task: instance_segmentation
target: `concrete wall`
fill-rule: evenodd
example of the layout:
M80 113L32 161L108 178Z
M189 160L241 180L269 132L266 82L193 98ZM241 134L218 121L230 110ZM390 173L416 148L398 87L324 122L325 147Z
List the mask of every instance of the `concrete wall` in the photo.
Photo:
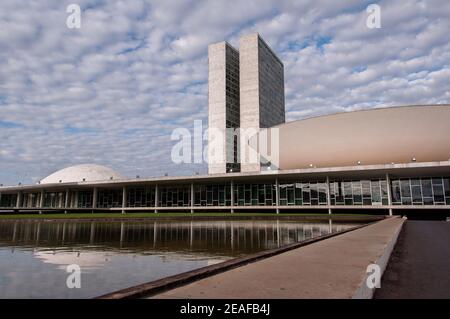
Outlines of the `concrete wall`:
M255 33L240 38L240 112L241 129L245 130L248 129L257 131L260 128L270 127L285 122L284 91L284 76L283 65L263 40ZM248 151L249 135L241 135L241 171L245 172L260 171L260 163L249 163Z
M241 37L239 46L240 56L240 113L241 129L246 129L251 128L258 129L260 124L259 103L259 95L258 40L257 34L253 34L247 36ZM251 164L243 162L248 161L246 148L248 144L248 141L246 136L241 135L241 172L255 171L259 171L259 163Z
M219 42L221 43L211 44L208 48L208 125L209 129L208 144L208 156L209 160L208 167L208 173L211 174L225 173L225 166L224 162L226 157L225 140L219 141L215 135L214 137L211 128L218 130L225 135L226 106L226 42ZM213 163L211 159L214 157L220 162ZM213 154L213 149L218 150L219 154Z

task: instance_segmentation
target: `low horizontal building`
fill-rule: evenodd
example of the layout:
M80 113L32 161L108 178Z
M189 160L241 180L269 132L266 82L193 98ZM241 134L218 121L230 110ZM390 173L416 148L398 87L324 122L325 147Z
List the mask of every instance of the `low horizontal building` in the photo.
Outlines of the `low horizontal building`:
M369 209L385 212L406 209L444 210L450 208L450 124L450 105L400 107L351 112L303 120L281 125L280 169L272 171L245 172L172 177L126 179L112 170L98 165L80 165L64 169L45 178L37 185L0 186L0 209L18 211L117 211L121 212L144 211L263 211L322 210L326 212L359 209Z

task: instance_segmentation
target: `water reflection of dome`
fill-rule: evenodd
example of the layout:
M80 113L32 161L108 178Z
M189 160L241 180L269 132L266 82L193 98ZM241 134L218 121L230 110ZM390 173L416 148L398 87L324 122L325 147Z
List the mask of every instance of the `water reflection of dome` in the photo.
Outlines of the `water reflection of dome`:
M117 180L124 179L125 177L113 170L107 167L99 165L93 164L83 164L65 168L54 173L41 180L40 184L65 183L81 182L85 181L88 182L113 180Z
M54 253L53 251L38 251L34 253L35 257L39 259L45 263L51 264L59 266L58 268L65 270L67 265L76 264L83 268L99 268L105 265L108 259L109 254L105 253L93 252L58 252Z

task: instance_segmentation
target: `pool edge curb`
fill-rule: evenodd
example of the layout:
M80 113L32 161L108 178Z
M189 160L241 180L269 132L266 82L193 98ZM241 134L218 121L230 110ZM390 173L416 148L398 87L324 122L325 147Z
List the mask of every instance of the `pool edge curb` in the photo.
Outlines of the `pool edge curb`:
M380 267L380 282L385 272L391 256L393 252L397 242L400 234L405 224L406 220L403 218L397 216L393 216L394 218L398 218L402 220L400 224L395 231L390 239L385 245L383 250L374 263ZM352 299L373 299L373 297L377 288L369 288L366 283L367 279L371 275L366 273L359 285L353 294Z

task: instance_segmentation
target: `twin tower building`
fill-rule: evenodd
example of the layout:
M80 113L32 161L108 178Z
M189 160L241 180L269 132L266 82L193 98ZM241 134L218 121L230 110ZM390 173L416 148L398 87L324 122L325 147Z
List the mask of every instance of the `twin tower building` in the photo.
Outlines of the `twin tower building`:
M284 69L283 64L258 33L240 37L239 43L239 51L226 42L222 42L209 45L208 50L208 63L209 67L208 82L208 124L209 128L208 145L208 174L217 174L235 172L248 172L259 171L266 166L271 166L270 161L264 160L258 151L258 160L249 160L247 147L251 143L251 139L265 128L269 128L285 122Z

